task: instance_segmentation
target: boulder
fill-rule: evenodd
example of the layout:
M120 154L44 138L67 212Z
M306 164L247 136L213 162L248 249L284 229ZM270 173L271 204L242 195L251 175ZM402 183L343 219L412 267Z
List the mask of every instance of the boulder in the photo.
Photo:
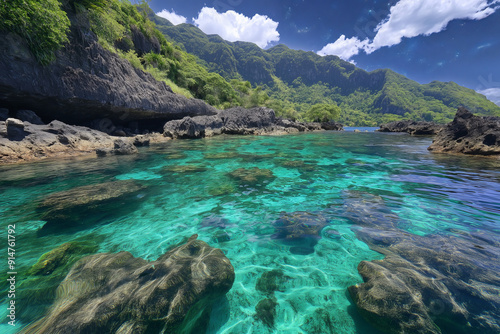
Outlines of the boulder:
M428 149L433 152L442 153L447 152L480 155L495 155L500 154L500 117L484 117L476 116L461 106L457 112L454 120L450 123L435 137L433 142Z
M438 124L431 122L419 121L421 122L406 120L402 121L396 121L380 125L380 129L376 131L383 132L405 132L411 135L434 135L443 129L444 125Z
M221 250L213 248L193 235L185 244L171 250L152 262L133 257L129 252L103 253L85 257L76 263L58 288L56 301L46 316L24 329L23 333L159 333L200 333L205 331L208 316L215 301L226 294L231 288L235 278L234 268Z
M5 123L7 135L10 140L19 141L23 139L27 134L27 132L23 129L25 128L25 124L21 120L14 118L8 118Z
M227 134L253 134L258 129L263 129L277 125L276 124L276 118L274 110L267 108L259 107L248 109L240 107L235 107L220 112L218 116L222 119L224 129L223 132Z
M322 122L321 124L321 128L325 130L338 131L343 131L343 125L339 123L337 123L333 121L328 121L330 122Z

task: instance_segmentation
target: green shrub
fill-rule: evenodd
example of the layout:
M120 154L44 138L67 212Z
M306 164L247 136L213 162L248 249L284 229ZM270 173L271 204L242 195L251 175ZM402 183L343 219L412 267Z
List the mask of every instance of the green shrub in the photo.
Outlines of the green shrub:
M55 59L54 52L58 50L68 41L67 34L70 26L70 22L66 14L61 8L61 3L56 0L41 0L37 1L31 0L0 0L0 30L13 32L18 34L25 39L31 52L41 64L46 65Z

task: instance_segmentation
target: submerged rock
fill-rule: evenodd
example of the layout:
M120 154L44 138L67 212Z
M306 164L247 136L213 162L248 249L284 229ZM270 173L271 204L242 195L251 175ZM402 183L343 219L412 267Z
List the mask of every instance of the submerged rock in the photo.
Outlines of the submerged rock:
M54 301L56 297L56 289L65 277L74 263L84 256L95 253L98 248L97 242L89 241L71 241L61 245L50 251L42 255L37 262L28 270L18 276L18 283L17 292L20 297L16 301L16 306L18 311L16 315L22 322L29 323L42 316L45 311Z
M274 296L274 292L277 291L284 292L284 283L291 277L286 276L281 269L272 269L274 270L264 272L261 276L257 281L256 286L256 290L261 292L268 296Z
M267 169L263 169L256 167L251 168L239 168L228 174L231 177L237 181L241 184L248 185L255 185L259 183L268 183L276 178L275 177L271 170Z
M444 125L431 122L421 121L420 122L407 120L401 121L396 121L380 125L380 129L376 131L383 132L404 132L408 133L412 135L435 135L444 128Z
M88 222L89 217L112 213L114 209L122 213L124 209L130 210L140 199L137 195L146 188L133 180L123 180L77 187L69 190L55 193L48 196L38 204L37 211L41 213L40 219L48 222L40 229L40 233L47 233L51 231L59 231L73 227L82 226Z
M366 319L379 328L392 333L500 333L500 321L498 314L500 299L498 292L500 281L498 274L500 267L497 260L500 256L500 243L483 235L479 238L472 236L466 239L447 235L430 235L423 237L395 231L382 232L379 230L363 229L357 233L361 239L369 244L371 248L385 255L385 259L370 262L364 261L359 264L358 270L365 283L349 287L349 292L361 313ZM377 241L383 238L382 247Z
M346 205L346 216L359 226L355 230L356 236L374 250L386 256L383 260L363 261L358 265L358 270L363 279L364 283L348 287L348 290L359 312L374 326L389 333L500 333L500 320L497 315L500 304L500 297L498 293L500 267L497 260L500 256L500 240L493 234L461 233L457 236L446 234L419 236L401 229L403 222L385 206L381 197L371 195L351 193Z
M163 172L178 173L188 173L203 172L207 170L207 168L203 166L197 165L175 165L173 166L167 166L162 169Z
M300 212L284 213L272 224L276 231L276 233L272 235L272 239L280 240L286 244L292 246L289 251L295 254L306 255L314 252L314 248L321 236L321 231L327 224L327 219L319 215L307 212Z
M85 257L75 264L59 287L56 301L46 316L26 328L22 333L138 333L190 333L200 329L200 322L205 322L215 300L229 292L235 279L234 268L221 250L211 247L203 241L196 240L197 235L193 235L186 244L173 249L152 262L133 257L129 252L103 253Z
M500 154L500 117L485 117L475 116L465 108L460 107L457 112L454 120L445 127L434 140L428 149L431 151L441 153L445 152L469 154L482 155L495 155Z
M256 304L255 311L256 311L255 318L261 321L270 328L274 328L275 319L276 315L276 308L278 304L275 297L271 298L261 299L257 305Z

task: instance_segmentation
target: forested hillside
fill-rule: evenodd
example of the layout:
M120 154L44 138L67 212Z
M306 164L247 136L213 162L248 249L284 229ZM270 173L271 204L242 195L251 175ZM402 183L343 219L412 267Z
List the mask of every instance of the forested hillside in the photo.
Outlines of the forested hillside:
M475 113L486 115L500 115L500 107L474 91L451 82L434 82L422 85L390 70L384 69L367 72L335 56L320 57L316 53L290 49L284 45L278 45L264 51L254 44L243 42L228 42L216 35L206 35L197 27L187 24L173 26L167 20L152 16L159 30L172 42L203 60L207 68L218 73L227 79L249 80L252 85L260 85L270 98L267 103L283 116L299 118L316 103L337 104L341 110L340 121L348 125L376 125L384 122L401 119L427 120L443 123L451 120L458 106L463 105Z

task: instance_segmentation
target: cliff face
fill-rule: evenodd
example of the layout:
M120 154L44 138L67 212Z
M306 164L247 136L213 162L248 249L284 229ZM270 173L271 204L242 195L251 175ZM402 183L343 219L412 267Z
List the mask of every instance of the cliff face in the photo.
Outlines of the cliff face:
M35 111L46 123L55 119L72 124L82 124L98 118L108 118L114 122L125 124L129 122L148 120L152 123L191 116L216 114L216 109L200 100L186 98L176 94L164 83L156 81L152 76L133 67L129 62L106 50L99 45L96 37L90 30L87 23L82 23L74 14L68 13L73 26L69 35L70 44L57 53L55 61L47 66L39 65L21 38L15 34L0 32L0 106L11 110L28 109Z

